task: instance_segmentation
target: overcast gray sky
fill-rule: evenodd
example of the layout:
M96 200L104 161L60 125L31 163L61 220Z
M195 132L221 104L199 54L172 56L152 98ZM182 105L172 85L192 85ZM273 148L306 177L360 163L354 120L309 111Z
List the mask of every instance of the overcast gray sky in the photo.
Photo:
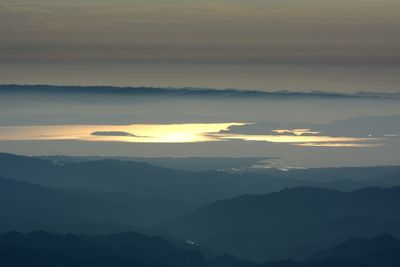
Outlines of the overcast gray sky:
M184 0L111 0L1 0L0 8L0 83L102 84L107 85L198 87L224 88L228 87L273 90L285 89L296 90L357 91L399 91L400 69L400 0L355 0L351 1L305 0L206 0L200 1Z

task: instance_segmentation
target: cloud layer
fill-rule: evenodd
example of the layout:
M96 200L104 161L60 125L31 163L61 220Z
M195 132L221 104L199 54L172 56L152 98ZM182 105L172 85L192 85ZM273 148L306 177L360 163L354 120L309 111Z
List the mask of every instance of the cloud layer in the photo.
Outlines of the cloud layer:
M114 1L94 0L54 0L1 0L0 5L0 61L1 83L22 82L39 82L63 84L121 84L173 86L232 87L240 82L240 87L251 88L313 89L328 85L330 90L358 90L363 87L372 90L397 90L400 57L398 48L400 43L399 24L400 5L398 1L386 0L327 1L303 0L270 1L252 0L245 1L232 0L198 1L166 0L118 0ZM51 71L52 75L42 75Z
M237 130L245 129L249 126L253 126L258 124L244 123L204 123L202 124L169 124L115 125L73 125L31 126L11 126L0 127L0 140L74 140L100 142L152 143L191 143L202 142L243 141L264 142L280 144L287 144L299 146L316 147L351 147L356 148L377 146L383 144L388 137L372 137L370 134L362 137L342 136L332 136L318 132L314 132L309 129L276 129L268 130L263 128L264 134L239 134ZM133 131L141 135L132 134ZM395 132L400 134L400 130ZM261 124L261 127L266 125Z

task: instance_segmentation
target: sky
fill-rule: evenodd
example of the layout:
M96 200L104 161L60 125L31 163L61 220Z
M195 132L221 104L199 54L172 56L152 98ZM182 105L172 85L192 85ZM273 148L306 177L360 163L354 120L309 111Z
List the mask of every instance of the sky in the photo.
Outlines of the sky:
M202 156L207 157L255 157L278 158L294 166L306 167L384 165L400 164L400 0L201 0L0 0L0 151L33 155L51 154L168 157Z
M308 91L317 90L341 92L372 91L399 92L400 72L400 2L396 0L355 0L351 1L305 0L216 0L212 1L170 0L0 0L0 84L42 84L183 87L231 88L266 90L270 91L279 90Z

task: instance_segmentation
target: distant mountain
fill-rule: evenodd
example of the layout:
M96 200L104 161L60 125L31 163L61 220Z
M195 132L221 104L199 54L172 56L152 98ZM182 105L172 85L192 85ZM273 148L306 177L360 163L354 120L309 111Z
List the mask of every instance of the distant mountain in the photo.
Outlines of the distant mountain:
M90 161L97 161L107 159L113 159L126 161L143 162L160 167L174 169L192 171L226 170L228 171L232 170L249 168L258 163L270 159L267 157L242 157L238 158L228 157L129 157L117 156L113 157L97 156L39 156L36 158L48 160L62 164Z
M138 197L157 197L183 201L191 203L196 207L215 200L232 197L247 193L260 193L271 192L289 186L295 186L299 184L296 180L289 178L278 178L263 174L252 173L236 174L218 171L207 171L195 172L169 169L155 166L146 163L107 159L96 161L73 162L65 164L36 158L6 154L2 153L0 157L0 176L6 177L57 188L71 188L101 192L126 192Z
M359 182L379 183L379 180L383 177L392 175L397 174L398 179L392 181L398 184L396 185L400 185L400 178L398 175L400 172L400 166L367 166L363 167L348 167L326 168L293 169L290 169L286 171L282 171L277 169L261 169L257 171L263 173L273 176L280 177L295 177L300 180L306 181L323 182L333 182L339 179L344 180L349 180Z
M0 212L1 216L0 225L0 231L46 229L52 231L76 231L80 232L85 231L91 232L114 231L118 229L133 229L130 222L134 221L134 215L129 208L109 200L66 192L24 182L17 181L0 177Z
M400 266L400 240L388 234L382 234L382 235L374 237L370 239L364 238L353 238L330 249L321 251L312 256L310 260L323 260L333 258L347 259L363 263L374 266L383 265L385 261L389 260L398 262L396 266ZM389 258L387 257L393 255Z
M384 186L382 185L384 184L373 181L357 181L350 179L339 179L335 180L326 182L305 182L305 184L309 184L311 186L319 188L336 189L342 191L351 191L368 187L379 186Z
M97 267L109 266L118 267L218 267L253 267L257 265L237 259L231 256L225 256L211 260L207 260L198 252L194 250L182 249L176 247L160 237L148 236L132 232L102 236L75 235L71 234L63 235L57 235L44 232L34 232L26 234L15 232L11 232L0 235L0 266L11 267L33 266L50 267L67 267L74 266Z
M370 180L370 182L378 182L381 184L388 185L386 186L395 185L399 185L400 183L400 170L397 170L389 174L382 176L382 175Z
M229 198L245 194L258 194L276 191L286 187L304 186L305 185L322 188L334 188L347 191L373 185L373 182L363 181L356 181L348 179L352 172L356 178L369 171L375 175L380 174L384 175L391 174L395 167L369 168L362 168L351 170L345 169L332 169L332 171L318 170L310 170L310 172L294 172L290 175L286 176L285 172L270 174L252 172L230 173L219 171L192 171L176 170L155 166L147 163L113 159L68 161L51 158L44 159L0 153L0 176L43 186L48 189L52 188L65 193L62 194L73 193L73 198L91 198L93 207L97 207L103 202L118 206L120 210L124 210L123 215L114 217L119 218L118 223L126 224L137 227L149 227L157 225L217 200ZM328 175L333 178L335 170L338 170L337 178L344 174L345 179L326 179L326 182L318 182L318 176L314 176L315 172ZM106 211L105 218L115 213ZM52 198L48 196L45 200L51 202ZM311 179L306 178L309 173ZM14 195L18 197L17 190Z
M311 186L331 188L348 191L370 186L391 186L400 185L400 166L374 166L352 167L320 168L291 169L283 170L272 168L255 168L262 162L272 158L259 158L255 157L235 158L213 157L184 157L180 158L156 157L118 157L84 156L39 156L35 158L48 160L60 165L89 161L98 161L108 159L147 163L155 166L172 169L191 171L202 171L221 170L233 173L257 173L267 175L273 177L282 177L294 179L302 181L303 185L307 184Z
M231 253L239 257L247 258L259 261L274 260L285 258L303 259L319 250L332 246L353 236L371 236L386 232L400 235L400 211L398 207L400 200L400 187L386 189L375 187L363 189L346 193L334 190L303 187L301 188L286 189L279 192L261 195L248 195L226 200L219 201L181 217L162 227L179 238L192 240L216 250Z
M367 187L378 186L385 187L400 186L400 166L366 166L364 167L347 167L325 168L295 169L291 169L283 171L278 169L254 169L249 171L265 174L270 176L279 177L291 178L303 183L304 185L322 188L331 188L346 191L350 191Z
M47 94L79 94L85 96L108 95L133 96L140 96L144 95L169 97L218 97L241 98L245 97L250 98L318 98L346 99L348 98L383 99L396 99L400 98L400 93L359 92L350 94L320 91L305 92L295 91L269 91L251 90L229 89L195 88L179 88L139 87L124 87L102 86L67 86L45 85L14 85L0 85L0 94L5 94L26 93L42 95Z
M388 234L383 234L369 239L365 238L353 238L330 249L321 251L316 254L305 262L283 261L263 265L263 267L329 267L396 267L400 266L400 240Z
M127 194L100 193L81 191L66 191L0 177L0 232L15 230L31 230L45 229L49 231L63 232L70 231L76 232L99 233L131 230L140 227L150 227L154 224L159 223L188 211L188 207L178 203L158 198L140 198Z
M221 171L192 171L178 170L161 167L142 162L137 162L130 160L104 159L83 159L77 160L54 158L50 157L45 159L0 153L0 176L6 177L57 188L71 188L101 192L126 192L138 197L156 197L184 201L195 208L213 201L245 194L260 194L280 190L286 187L307 186L326 188L331 188L348 191L369 186L381 185L389 186L385 183L380 183L379 178L388 176L400 170L400 167L335 168L282 171L273 170L262 172L247 171L230 173ZM193 165L194 157L188 163ZM255 159L244 159L247 162Z
M118 219L118 223L139 227L150 227L172 219L177 216L216 200L236 196L245 193L259 193L270 192L291 185L298 185L295 180L284 178L276 178L260 174L232 174L224 172L214 171L193 172L169 169L155 166L146 163L109 159L105 159L96 161L62 162L47 160L4 153L0 153L0 176L11 178L15 180L43 186L48 189L52 188L60 191L73 193L73 197L82 199L82 196L92 199L91 205L98 208L101 202L112 203L125 211L119 216L111 216ZM113 213L104 209L104 218L108 219ZM20 193L16 188L13 196L18 198ZM52 196L45 198L45 200L52 203ZM49 230L57 230L55 227Z

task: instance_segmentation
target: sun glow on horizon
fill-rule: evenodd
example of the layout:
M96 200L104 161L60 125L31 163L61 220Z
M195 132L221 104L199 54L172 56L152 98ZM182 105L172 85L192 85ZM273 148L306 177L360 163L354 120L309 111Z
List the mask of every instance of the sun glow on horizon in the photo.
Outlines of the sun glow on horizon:
M123 125L60 125L38 126L4 126L0 127L0 140L71 140L97 142L115 142L138 143L187 143L210 142L218 142L234 140L263 142L287 144L302 147L370 147L377 146L380 144L376 144L377 138L366 137L362 138L357 137L340 137L324 135L317 135L320 133L306 129L296 129L290 130L278 129L271 132L276 134L257 135L229 133L230 126L244 126L252 123L227 122L229 123L193 123L171 124L145 124Z
M183 143L200 142L221 141L212 135L224 130L228 130L230 126L236 126L245 125L245 123L206 123L184 124L147 124L125 125L62 125L40 126L10 126L0 127L0 140L76 140L87 141L120 142L149 143Z

